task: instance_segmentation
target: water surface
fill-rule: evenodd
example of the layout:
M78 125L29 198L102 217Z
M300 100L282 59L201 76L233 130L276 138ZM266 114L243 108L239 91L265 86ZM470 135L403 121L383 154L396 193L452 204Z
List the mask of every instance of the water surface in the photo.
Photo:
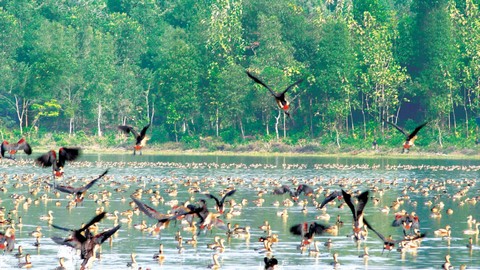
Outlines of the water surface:
M58 257L66 257L69 269L79 269L81 260L70 248L57 245L50 240L51 236L68 236L65 232L53 228L38 218L50 210L54 212L54 224L71 228L78 228L93 217L97 208L102 207L108 212L131 210L129 195L139 188L158 190L166 202L155 205L149 201L151 194L144 194L142 200L164 214L172 208L164 203L174 200L194 202L206 196L200 193L190 193L183 184L187 181L203 181L202 191L206 191L205 184L215 184L207 190L214 195L231 185L238 190L233 197L237 203L246 198L248 202L240 215L223 221L252 227L250 239L226 238L225 232L217 229L207 233L199 233L197 247L184 245L185 251L179 255L174 235L182 226L172 224L159 235L153 235L133 229L134 225L146 220L149 225L157 223L142 213L134 215L131 223L125 223L115 236L112 245L104 244L101 259L94 262L94 269L126 269L132 252L137 254L138 267L156 269L202 269L211 264L212 250L206 248L216 234L226 239L226 250L220 254L220 263L223 269L263 269L264 254L254 250L263 246L257 239L266 234L258 228L266 220L271 221L273 233L279 234L280 242L275 244L273 254L279 261L279 269L297 269L302 268L331 269L332 254L338 252L342 269L439 269L446 254L451 254L454 267L465 263L471 269L480 268L478 235L473 237L475 248L466 248L469 236L462 233L467 227L468 214L480 221L480 206L466 200L479 195L478 177L480 168L480 161L429 159L420 160L379 158L277 157L148 155L143 156L100 154L82 156L80 160L66 165L66 178L57 182L66 183L71 176L87 181L96 177L109 167L109 179L101 181L87 193L100 195L104 190L112 194L107 204L89 197L82 205L70 210L65 209L68 201L64 193L57 198L52 192L45 191L43 181L49 181L50 170L34 166L32 162L20 162L0 161L0 169L6 190L0 196L6 213L13 208L11 195L18 194L32 198L32 205L24 208L22 203L12 218L22 217L24 226L16 231L17 245L22 245L25 252L32 254L33 269L52 269L58 266ZM366 241L356 243L347 235L351 234L352 215L348 207L327 206L327 213L332 217L327 221L316 221L325 224L334 224L337 214L345 222L338 235L315 236L320 242L321 256L313 257L296 250L301 238L289 233L290 226L301 222L314 220L322 212L315 209L310 198L306 214L300 205L288 207L271 205L276 201L281 202L290 197L271 195L274 181L293 186L292 181L308 184L314 188L340 190L340 185L362 191L375 188L382 190L383 194L370 192L371 196L379 199L379 204L374 204L372 199L366 206L366 216L375 229L398 240L403 236L401 228L391 226L396 211L392 209L387 215L379 210L402 196L404 202L397 210L415 211L420 218L421 231L428 234L416 252L387 252L382 255L382 242L372 232ZM0 255L0 269L15 269L19 261L10 254ZM449 224L453 227L451 239L436 237L432 232ZM30 234L38 225L42 226L43 237L39 249L33 245L35 241ZM166 260L161 265L152 259L160 243L164 244ZM441 218L430 218L431 208L440 202L444 204ZM469 185L468 193L455 201L451 195ZM266 192L262 207L253 204L262 190ZM367 263L358 255L363 254L363 246L369 246L370 256ZM99 225L101 230L113 227L113 221L104 219ZM175 184L179 193L174 197L167 194L166 190L175 188ZM334 246L329 250L322 245L330 237ZM276 214L286 208L290 216L285 219ZM182 230L184 240L191 239L191 233ZM424 192L401 192L407 187ZM215 212L213 200L208 200L210 211ZM40 191L33 196L29 191L40 186ZM325 192L321 192L315 200L322 202ZM454 210L452 215L445 214L448 207ZM24 178L31 174L31 186ZM125 184L121 193L113 190ZM45 193L48 200L40 200ZM14 188L15 182L23 185Z

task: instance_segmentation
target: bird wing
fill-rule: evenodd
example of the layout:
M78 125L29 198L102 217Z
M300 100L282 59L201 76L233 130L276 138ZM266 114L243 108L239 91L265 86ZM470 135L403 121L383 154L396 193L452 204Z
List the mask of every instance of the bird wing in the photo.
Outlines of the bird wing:
M336 191L334 191L323 200L320 206L320 210L321 209L328 203L332 201L339 196L341 196L340 192Z
M394 127L403 134L408 137L409 135L406 131L394 123L386 120L383 120L387 123L393 126Z
M76 247L72 242L67 239L62 238L62 237L55 236L50 238L56 243L61 245L65 245L73 248L77 248Z
M137 141L135 142L138 144L142 143L141 142L145 137L147 131L150 125L149 123L148 125L144 127L141 131L139 136L136 137Z
M313 189L309 186L305 184L302 184L298 186L297 190L297 194L299 195L303 192L305 195L313 193Z
M279 97L278 96L273 90L260 80L253 75L247 71L246 70L247 75L253 80L257 83L263 86L269 90L271 94L275 97Z
M214 199L216 201L216 205L219 206L220 206L220 202L216 196L212 195L207 193L206 195L205 193L205 196L211 199Z
M52 150L47 153L37 158L36 161L37 164L43 167L49 167L53 165L55 163L56 159L56 154L54 150Z
M222 198L220 202L222 204L223 204L226 198L233 195L236 191L235 189L233 190L232 190L226 193Z
M80 148L69 148L63 147L59 149L59 162L58 162L60 167L63 167L65 163L65 161L71 161L77 159L80 154Z
M144 203L132 196L130 196L132 200L136 203L140 210L145 213L148 217L159 220L160 219L164 219L165 217L165 215L158 212L158 211Z
M118 129L125 133L127 135L131 132L134 136L136 139L139 135L137 131L132 128L134 127L121 125L117 127L119 128Z
M54 188L62 192L72 194L76 193L79 189L78 188L74 188L70 186L55 185Z
M376 231L376 230L372 228L370 224L369 224L365 218L364 217L363 221L366 226L367 224L367 228L374 232L383 242L386 242L386 238L380 233Z
M358 203L356 208L357 216L358 218L363 212L363 210L366 205L368 201L369 190L368 192L368 190L363 192L357 197L358 199Z
M108 169L98 177L95 179L94 179L88 183L88 184L78 190L78 192L84 192L90 188L100 179L108 173Z
M17 150L24 150L24 152L28 155L30 155L32 152L31 146L28 144L24 138L21 138L17 143Z
M303 223L299 223L301 224L297 224L290 227L290 231L292 234L299 235L303 235L301 234L305 233L304 226L306 225Z
M121 225L117 225L111 229L98 234L94 236L94 240L96 244L101 244L105 241L120 229Z
M0 153L2 157L5 157L4 154L7 150L8 152L8 146L9 146L8 142L4 141L4 143L3 141L0 147Z
M419 131L420 130L426 125L427 125L428 122L426 122L416 127L412 133L408 135L408 138L409 140L416 136L416 135Z
M82 227L79 231L83 231L87 229L94 224L100 221L105 217L106 213L107 212L103 212L99 214L90 220L90 222L89 222Z
M282 95L283 95L292 88L297 85L301 83L302 81L303 83L303 79L301 79L299 80L294 83L290 85L281 93L279 94Z
M74 230L58 226L54 224L52 224L52 227L60 230L66 231L73 232Z
M274 189L273 194L277 195L281 195L287 193L287 192L291 193L291 191L289 187L290 186L284 185L280 186L282 187L276 188Z
M355 206L353 204L351 200L351 195L347 193L342 189L342 194L344 198L344 200L350 209L353 215L353 218L356 222L357 218L357 214L355 210Z
M328 226L315 222L313 222L310 227L309 230L310 233L314 232L316 234L323 234L323 233L328 227Z

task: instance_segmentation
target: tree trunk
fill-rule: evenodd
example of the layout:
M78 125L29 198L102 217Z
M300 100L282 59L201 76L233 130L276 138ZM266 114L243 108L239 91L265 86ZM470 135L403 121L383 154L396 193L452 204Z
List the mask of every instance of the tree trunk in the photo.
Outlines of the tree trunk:
M155 111L155 99L153 99L152 102L152 106L150 120L150 124L154 123L153 122Z
M219 111L217 106L216 111L216 116L215 114L216 119L215 122L216 124L215 123L216 130L216 137L219 137Z
M245 134L243 126L242 119L243 118L239 117L239 124L241 132L242 138L244 141L245 139Z
M279 113L278 116L275 116L276 121L275 124L275 129L277 141L279 140L279 132L278 128L279 122L281 115L282 111L281 113L281 110L278 110Z
M73 131L73 127L74 119L72 116L69 120L69 136L72 136Z
M97 125L97 129L98 129L97 133L98 137L102 137L101 122L102 110L102 106L100 101L98 104L98 110Z
M309 100L309 110L310 126L310 134L313 138L314 131L313 130L313 100L311 97Z
M24 110L23 106L19 104L20 102L20 101L17 95L14 95L15 99L15 103L16 109L17 117L19 121L20 134L23 136L23 122ZM24 104L24 102L21 103Z

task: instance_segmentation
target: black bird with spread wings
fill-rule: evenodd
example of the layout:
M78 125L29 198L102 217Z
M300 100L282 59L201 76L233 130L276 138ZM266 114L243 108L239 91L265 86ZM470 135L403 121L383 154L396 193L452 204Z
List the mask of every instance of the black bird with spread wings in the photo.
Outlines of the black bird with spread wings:
M95 183L108 173L107 169L105 172L95 179L91 180L89 183L84 186L76 188L69 186L57 185L53 185L47 182L44 182L48 185L61 192L67 193L76 195L75 196L75 202L77 206L79 202L80 203L83 202L85 195L86 191L92 187Z
M403 134L405 135L405 141L403 145L403 153L408 153L409 149L413 146L415 141L417 138L417 134L422 128L428 124L428 121L416 127L413 132L409 133L394 123L389 121L383 120L387 123L393 126L394 127Z
M236 191L237 190L231 190L224 195L220 201L216 196L207 193L207 194L204 195L208 197L208 198L213 199L215 200L216 204L217 211L221 214L225 213L224 212L224 202L226 198L233 195Z
M285 93L295 86L299 84L304 80L302 79L301 79L290 85L286 88L283 92L277 93L274 91L272 89L259 79L247 71L246 70L247 75L255 82L261 85L269 90L270 92L274 97L279 108L283 110L286 115L290 117L290 115L289 111L290 105L289 101L285 98Z
M346 192L342 189L342 195L346 203L350 209L353 215L353 237L356 241L365 239L364 231L364 227L366 224L363 211L368 201L369 190L363 192L357 196L358 200L358 204L355 206L351 199L351 195Z
M136 143L134 147L134 153L132 154L136 155L136 152L139 151L140 156L142 153L141 149L145 146L146 142L146 134L148 127L149 129L150 124L148 124L141 130L140 134L132 127L131 126L121 125L117 128L126 134L132 133L136 139Z
M9 152L9 158L13 160L15 159L15 154L20 150L24 150L24 152L28 155L32 154L32 149L29 144L28 144L24 138L22 138L16 143L9 144L7 141L3 141L0 147L1 157L5 157L5 152Z
M315 222L305 222L298 224L294 225L290 228L290 232L295 235L301 235L303 238L302 243L305 244L309 244L312 242L315 235L322 235L326 230L330 228L331 227Z
M60 237L52 237L51 239L57 244L69 246L76 249L80 250L81 259L83 259L82 265L82 269L86 269L84 267L91 262L91 259L95 257L95 251L97 246L99 246L119 230L121 226L119 225L100 233L94 235L89 231L89 227L100 221L105 217L106 213L103 212L98 215L94 217L91 221L78 230L70 229L54 225L51 227L62 230L72 232L71 236L65 239Z
M41 156L36 159L36 163L44 168L52 166L53 174L55 177L59 177L63 176L64 171L63 170L66 161L72 161L78 158L81 152L80 148L71 148L63 147L58 150L58 157L55 150L51 150L47 153Z

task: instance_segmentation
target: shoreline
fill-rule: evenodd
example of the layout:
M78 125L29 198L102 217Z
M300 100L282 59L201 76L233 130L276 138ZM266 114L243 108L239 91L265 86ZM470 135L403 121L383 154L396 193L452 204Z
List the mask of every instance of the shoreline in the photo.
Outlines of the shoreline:
M362 151L340 152L332 153L320 152L316 153L308 152L303 153L290 151L286 152L252 151L242 151L238 152L232 151L209 151L205 149L163 149L154 147L152 148L147 148L143 150L143 155L150 156L154 155L175 156L224 156L261 157L273 157L277 156L298 157L327 157L350 158L358 158L375 159L379 158L398 159L413 159L417 158L432 159L444 159L475 160L480 160L480 153L474 154L466 154L458 152L448 153L434 153L421 151L417 152L412 151L407 154L384 151L373 151L369 150ZM124 148L86 148L82 150L86 154L91 154L98 153L108 155L128 154L133 152L133 150ZM45 152L47 151L45 147Z

